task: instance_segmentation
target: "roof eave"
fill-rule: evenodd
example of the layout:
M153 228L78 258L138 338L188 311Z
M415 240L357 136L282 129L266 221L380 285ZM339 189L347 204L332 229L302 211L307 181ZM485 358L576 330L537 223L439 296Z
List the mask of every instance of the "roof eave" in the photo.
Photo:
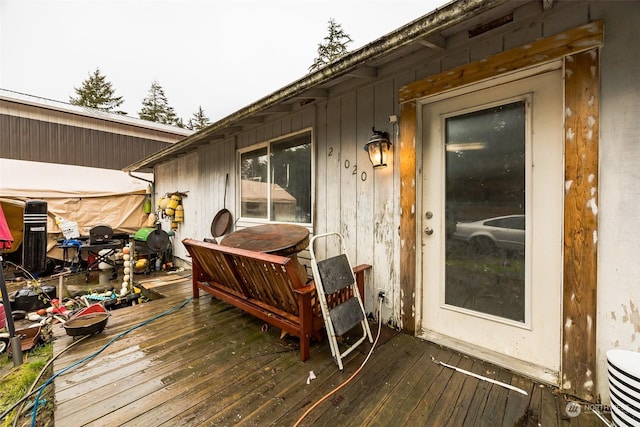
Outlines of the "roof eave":
M195 147L204 140L223 138L213 136L218 132L233 127L237 122L284 101L302 94L307 91L344 75L369 62L445 28L460 23L468 17L487 11L510 0L457 0L449 3L413 21L322 68L297 80L275 92L227 116L203 129L164 149L123 169L125 171L134 171L144 168L152 167L180 153L184 153L190 147Z

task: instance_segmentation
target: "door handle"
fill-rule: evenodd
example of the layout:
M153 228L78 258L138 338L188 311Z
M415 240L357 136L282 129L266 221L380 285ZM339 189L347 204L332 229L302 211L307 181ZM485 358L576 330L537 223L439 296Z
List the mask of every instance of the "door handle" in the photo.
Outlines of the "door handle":
M434 231L431 227L427 227L424 229L424 233L428 235L432 235Z

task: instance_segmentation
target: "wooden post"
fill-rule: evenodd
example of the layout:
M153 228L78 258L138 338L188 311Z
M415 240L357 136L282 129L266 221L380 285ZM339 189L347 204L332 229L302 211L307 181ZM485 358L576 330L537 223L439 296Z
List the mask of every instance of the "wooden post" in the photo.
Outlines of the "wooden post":
M562 387L571 394L591 401L595 398L596 362L596 321L598 202L599 91L599 49L588 51L565 57L565 164L564 239L563 340L562 365Z
M401 327L408 332L415 333L416 329L415 308L416 302L415 298L416 276L416 240L417 236L416 219L416 132L417 128L416 101L401 104L400 123L400 146L398 154L400 159L400 273L401 311L400 315Z

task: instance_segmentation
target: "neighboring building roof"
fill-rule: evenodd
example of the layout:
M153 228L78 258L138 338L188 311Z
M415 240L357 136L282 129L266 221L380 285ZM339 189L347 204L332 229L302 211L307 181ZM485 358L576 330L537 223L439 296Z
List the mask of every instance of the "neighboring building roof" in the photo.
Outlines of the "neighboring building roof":
M222 140L230 135L261 124L265 116L273 114L285 114L293 111L295 102L304 104L328 97L329 88L350 79L377 78L377 68L420 49L444 50L442 34L452 27L463 22L468 25L475 25L487 11L496 16L515 7L509 0L455 0L348 54L336 61L231 114L175 144L133 164L126 167L124 171L133 171L154 166L194 150L215 140Z
M28 105L82 116L144 128L184 136L189 136L195 132L188 129L154 122L124 115L106 112L99 110L35 96L0 88L0 100Z

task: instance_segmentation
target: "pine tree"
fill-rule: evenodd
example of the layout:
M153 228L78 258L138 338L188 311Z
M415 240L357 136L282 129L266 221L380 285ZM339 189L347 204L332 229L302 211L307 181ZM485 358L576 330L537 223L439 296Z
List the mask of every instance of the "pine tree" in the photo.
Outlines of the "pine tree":
M210 120L205 114L201 106L199 106L198 112L194 113L192 118L190 118L186 126L188 129L197 131L206 127L210 124Z
M168 101L163 89L157 81L153 81L147 97L142 100L142 108L138 114L140 119L146 120L169 125L181 127L185 127L182 121L175 113L173 107L169 106Z
M353 41L347 33L345 33L339 23L338 25L332 17L328 23L328 35L324 38L325 42L324 44L319 44L317 50L318 56L309 68L310 72L316 71L348 53L347 45Z
M70 97L69 102L72 104L96 109L107 112L111 112L119 114L127 114L123 111L114 110L121 105L124 101L122 97L116 97L111 83L107 81L105 76L101 74L98 67L92 74L89 74L89 78L83 81L80 88L73 88L78 96L77 98Z

